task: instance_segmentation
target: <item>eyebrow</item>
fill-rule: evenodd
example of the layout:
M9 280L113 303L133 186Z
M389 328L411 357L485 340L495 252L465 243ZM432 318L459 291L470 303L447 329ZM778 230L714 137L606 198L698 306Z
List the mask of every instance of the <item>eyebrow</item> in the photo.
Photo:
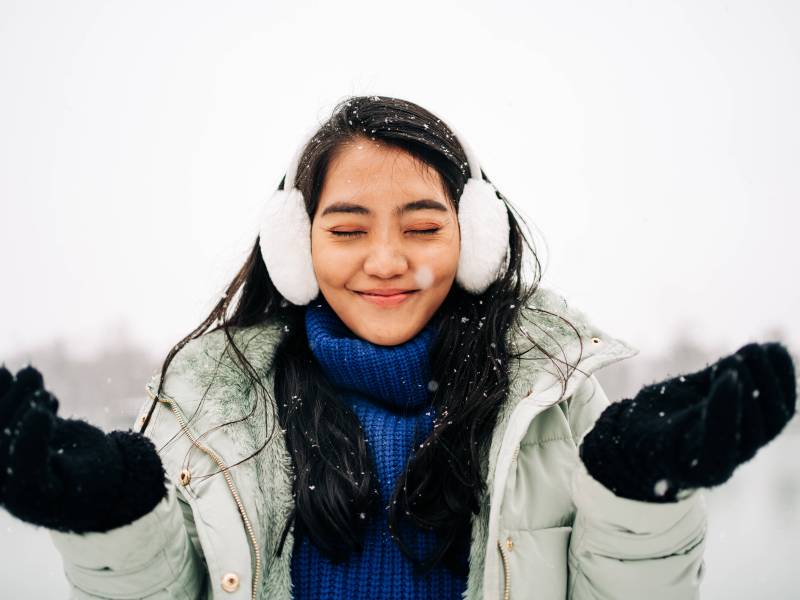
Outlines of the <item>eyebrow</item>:
M401 215L410 211L429 209L444 212L448 212L447 206L435 200L426 198L409 202L401 206L395 208L394 214ZM324 209L320 216L337 213L369 215L373 213L366 206L348 202L334 202Z

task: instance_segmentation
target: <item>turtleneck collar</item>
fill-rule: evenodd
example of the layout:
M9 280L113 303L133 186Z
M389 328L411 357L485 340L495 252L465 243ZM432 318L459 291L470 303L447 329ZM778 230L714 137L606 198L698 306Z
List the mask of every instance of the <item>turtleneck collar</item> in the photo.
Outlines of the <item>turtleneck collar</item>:
M385 346L374 344L357 336L341 320L322 295L307 306L305 314L305 326L311 350L332 383L338 387L377 399L388 405L399 408L419 407L429 399L430 365L430 351L435 335L435 326L432 320L411 339L399 345Z

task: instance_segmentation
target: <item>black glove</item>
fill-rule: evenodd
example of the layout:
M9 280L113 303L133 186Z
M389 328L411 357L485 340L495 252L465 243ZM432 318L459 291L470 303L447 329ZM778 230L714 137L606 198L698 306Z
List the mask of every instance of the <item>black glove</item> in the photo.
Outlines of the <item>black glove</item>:
M5 367L0 367L0 503L13 515L26 522L65 532L102 532L127 524L151 511L167 493L164 467L151 440L133 431L113 431L108 434L80 419L63 419L57 416L58 400L43 388L43 376L34 368L29 366L17 372L15 379Z
M651 502L674 502L680 499L678 493L696 488L717 486L728 480L737 466L753 457L760 448L776 437L795 413L797 388L794 365L788 351L779 343L750 343L702 370L643 387L634 398L612 403L601 413L594 427L584 438L579 451L580 457L591 476L620 497Z

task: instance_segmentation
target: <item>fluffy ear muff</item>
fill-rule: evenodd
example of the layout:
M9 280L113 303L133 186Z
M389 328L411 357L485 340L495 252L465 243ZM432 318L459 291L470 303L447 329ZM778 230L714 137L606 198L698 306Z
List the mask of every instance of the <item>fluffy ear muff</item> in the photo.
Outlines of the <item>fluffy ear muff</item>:
M458 212L461 239L459 260L456 277L457 282L467 291L474 294L483 293L493 281L497 280L504 265L508 248L509 224L507 210L505 204L496 194L494 187L487 181L473 177L468 180L460 197Z
M266 204L262 214L260 232L260 249L271 279L280 293L289 301L297 305L307 304L317 296L319 290L313 267L311 255L310 222L302 194L297 188L293 187L289 190L276 190Z

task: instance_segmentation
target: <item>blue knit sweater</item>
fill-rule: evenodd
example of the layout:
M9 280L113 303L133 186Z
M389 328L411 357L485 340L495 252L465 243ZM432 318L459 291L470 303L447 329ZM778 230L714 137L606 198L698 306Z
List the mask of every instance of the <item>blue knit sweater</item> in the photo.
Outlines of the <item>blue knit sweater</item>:
M429 354L435 328L431 322L411 340L397 346L380 346L357 337L339 318L323 298L309 305L306 311L305 324L311 350L327 376L341 392L341 400L348 403L360 420L377 472L382 503L381 513L376 517L365 515L367 519L363 552L353 552L346 561L335 565L319 553L306 535L293 552L291 570L294 598L298 600L340 599L355 600L403 599L408 600L430 598L459 600L466 587L466 579L439 565L424 576L413 575L413 563L399 550L388 529L388 508L395 485L404 470L412 449L432 430L434 414L429 392L430 376ZM406 543L411 543L417 557L424 559L430 556L438 541L433 532L420 530L404 520L399 534ZM467 564L468 557L463 555L463 565Z

